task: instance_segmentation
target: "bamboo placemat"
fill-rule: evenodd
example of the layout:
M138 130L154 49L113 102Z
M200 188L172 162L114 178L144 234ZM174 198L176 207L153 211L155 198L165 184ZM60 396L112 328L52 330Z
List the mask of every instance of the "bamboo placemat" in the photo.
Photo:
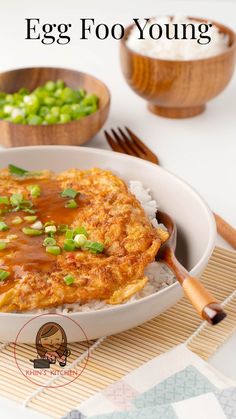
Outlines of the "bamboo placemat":
M212 327L200 321L194 310L185 298L181 299L175 306L156 318L144 324L133 329L107 338L103 338L90 342L90 358L82 375L67 387L52 388L38 387L24 378L19 371L16 366L13 354L13 344L0 344L0 395L14 400L24 405L46 414L54 418L59 418L83 401L154 357L170 349L175 345L185 342L189 348L204 359L208 359L216 350L231 334L235 330L236 320L236 253L216 247L205 271L202 276L202 281L219 300L223 301L228 315L222 324ZM82 368L87 354L87 345L83 343L70 344L72 354L70 360L73 364L73 368ZM35 347L28 345L20 345L18 356L27 363L29 359L34 357ZM67 377L54 378L54 385L66 383ZM45 385L43 377L41 385Z

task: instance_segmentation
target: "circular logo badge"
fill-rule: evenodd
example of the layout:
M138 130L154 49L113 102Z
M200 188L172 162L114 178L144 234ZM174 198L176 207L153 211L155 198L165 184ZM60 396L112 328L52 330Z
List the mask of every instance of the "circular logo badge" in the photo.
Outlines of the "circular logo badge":
M77 322L68 316L56 313L48 313L35 316L23 325L17 335L14 345L14 356L17 367L23 376L32 383L41 387L56 388L68 385L77 379L83 372L86 367L89 357L89 342L85 332ZM73 336L77 336L85 342L85 349L81 354L81 348L76 349L76 344L68 344ZM33 335L35 343L27 350L21 343L28 334ZM27 354L28 359L24 359Z

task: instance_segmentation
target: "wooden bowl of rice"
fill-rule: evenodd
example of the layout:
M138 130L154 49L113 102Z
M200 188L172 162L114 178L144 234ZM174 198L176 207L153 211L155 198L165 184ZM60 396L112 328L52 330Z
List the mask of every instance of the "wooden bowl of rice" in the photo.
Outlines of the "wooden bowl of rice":
M183 118L195 116L203 112L207 102L223 91L231 79L234 71L235 63L235 49L236 51L235 33L227 27L219 23L211 21L211 23L217 27L220 33L226 34L228 38L228 46L225 51L217 55L206 58L186 60L176 60L155 58L145 55L133 50L127 45L127 41L134 27L134 24L126 28L124 37L120 43L120 51L121 65L124 76L129 86L140 96L148 102L148 109L155 114L170 118ZM207 20L195 18L188 18L200 22L207 22Z

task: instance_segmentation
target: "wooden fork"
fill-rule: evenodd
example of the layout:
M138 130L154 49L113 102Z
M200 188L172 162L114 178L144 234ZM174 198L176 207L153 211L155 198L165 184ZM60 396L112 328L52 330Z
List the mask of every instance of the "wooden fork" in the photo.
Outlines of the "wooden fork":
M111 129L111 134L106 131L104 132L106 139L110 146L114 151L138 157L151 162L159 165L159 161L157 156L132 132L129 128L125 127L125 130L118 127L117 131ZM213 212L215 219L218 233L236 250L236 229L234 228L221 217Z

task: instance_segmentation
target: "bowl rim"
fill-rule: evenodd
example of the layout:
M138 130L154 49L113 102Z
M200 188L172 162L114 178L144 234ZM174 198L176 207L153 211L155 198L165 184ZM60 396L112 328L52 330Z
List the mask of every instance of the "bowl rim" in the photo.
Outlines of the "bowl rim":
M127 38L131 30L135 25L134 23L126 26L124 33L124 37L120 40L120 44L128 51L134 55L138 56L138 57L147 59L154 62L168 63L172 63L172 64L176 63L189 64L205 62L211 62L217 58L226 56L230 54L236 50L236 32L229 27L217 21L209 19L190 16L185 17L191 20L196 20L200 22L205 23L209 22L218 27L222 33L221 29L225 30L222 32L232 37L232 44L228 47L226 51L217 54L209 57L203 58L184 60L167 59L151 57L147 55L143 54L131 49L127 44ZM159 16L157 16L148 18L151 20ZM172 15L165 15L172 18ZM158 15L161 16L163 15Z
M62 151L73 150L80 153L85 154L89 153L106 156L109 162L109 157L114 156L120 161L124 159L131 162L136 162L153 167L162 173L166 173L173 179L179 183L191 193L202 207L208 220L209 230L209 239L205 250L201 257L191 270L190 274L194 273L196 270L200 269L206 260L208 261L215 247L216 229L216 224L213 214L205 200L191 185L180 177L165 169L155 164L139 158L132 156L119 153L113 151L89 147L84 147L56 145L40 145L38 146L30 146L18 147L1 150L0 154L20 153L27 150L30 151L40 152L40 150L52 149L52 150L56 148ZM72 317L82 317L103 316L104 312L108 312L117 313L136 305L153 301L159 296L163 295L174 288L180 288L180 285L177 280L176 282L152 294L146 296L137 300L118 305L114 305L106 309L86 311L70 312L66 313L67 316ZM36 317L42 313L28 313L0 312L0 317L6 317L10 316L25 319ZM57 307L55 307L53 312L45 313L45 316L49 316L57 314Z
M105 102L102 107L99 107L97 111L78 120L74 120L64 123L57 123L45 125L34 125L18 123L17 124L11 121L7 121L3 119L0 119L0 124L9 124L12 126L18 126L23 127L27 129L32 127L38 129L46 129L49 127L57 127L64 126L70 124L74 124L79 123L83 120L88 121L94 117L94 115L98 114L103 111L110 106L111 100L111 93L108 87L103 81L89 73L70 68L63 67L45 66L34 66L30 67L21 67L15 68L1 72L0 71L0 76L7 75L14 72L32 70L36 69L57 70L69 71L70 72L79 73L80 75L88 77L101 85L104 89L106 93L107 97Z

